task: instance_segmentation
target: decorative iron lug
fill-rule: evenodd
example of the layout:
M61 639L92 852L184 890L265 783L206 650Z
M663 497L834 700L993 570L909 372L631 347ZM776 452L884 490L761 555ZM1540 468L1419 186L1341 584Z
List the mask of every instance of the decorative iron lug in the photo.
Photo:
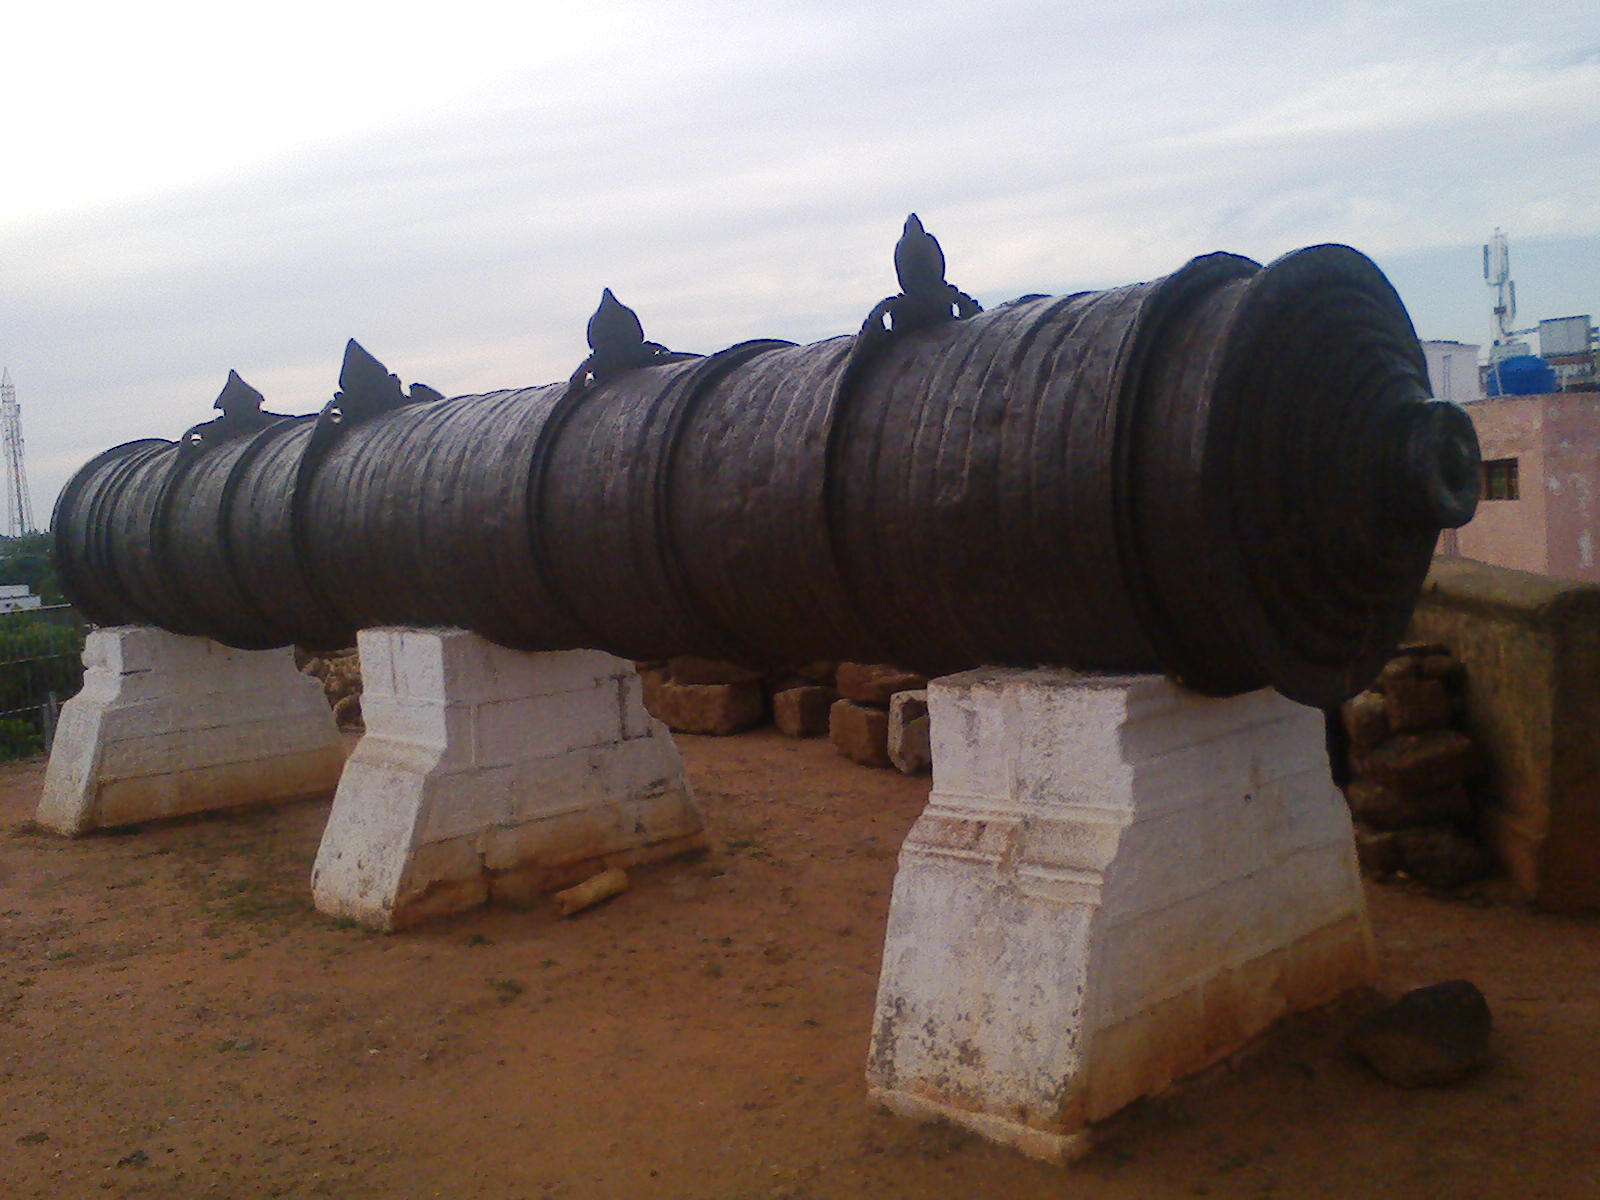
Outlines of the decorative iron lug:
M194 453L236 438L257 432L280 420L286 419L286 415L263 411L264 396L241 378L236 370L230 370L225 385L212 406L223 415L210 421L192 427L180 437L180 446L187 452Z
M912 212L906 219L902 234L894 249L893 259L901 292L880 302L871 312L862 327L860 336L869 349L893 334L903 334L950 321L968 318L981 312L982 308L972 297L945 280L946 260L938 240L925 230L917 214Z
M620 303L608 287L603 289L600 304L587 323L586 336L591 352L571 377L569 389L575 391L606 382L621 374L641 367L681 361L694 356L672 352L661 344L645 340L642 324L634 310Z
M349 426L418 401L417 384L413 389L413 394L408 396L397 376L353 339L347 343L339 378L339 389L320 414L319 425ZM432 389L423 389L434 397L440 395Z

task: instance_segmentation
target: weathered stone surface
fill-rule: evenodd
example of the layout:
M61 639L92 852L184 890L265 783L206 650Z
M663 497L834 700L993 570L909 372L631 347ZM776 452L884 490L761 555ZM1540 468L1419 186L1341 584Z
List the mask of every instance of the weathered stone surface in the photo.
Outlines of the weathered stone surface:
M101 828L240 805L292 800L327 794L338 784L345 754L320 682L298 671L291 650L237 651L203 638L180 636L150 627L130 626L91 630L82 656L86 670L82 691L63 705L36 815L40 825L73 836Z
M793 689L813 685L809 679L790 672L782 672L763 677L761 685L770 707L778 694Z
M1391 681L1384 695L1384 702L1389 728L1396 733L1445 727L1453 714L1450 693L1440 679L1409 676Z
M649 715L659 720L664 720L660 712L663 688L670 683L670 672L663 664L651 668L639 670L643 707Z
M692 656L682 656L669 659L668 666L672 682L680 684L702 685L746 684L760 681L763 673L728 662Z
M1562 909L1600 908L1600 736L1600 637L1600 586L1501 568L1458 558L1436 558L1413 617L1412 636L1449 645L1466 669L1467 726L1492 765L1489 789L1494 799L1484 812L1485 836L1521 891L1542 907Z
M1379 832L1358 828L1355 837L1357 859L1362 872L1370 876L1381 879L1391 876L1404 868L1403 848L1398 834L1391 832Z
M891 698L896 692L925 689L928 681L925 677L885 664L839 663L835 685L842 699L887 708Z
M360 729L364 727L362 711L362 694L358 691L344 696L336 702L333 708L333 714L336 724L342 729Z
M1375 746L1389 734L1389 725L1384 696L1371 691L1364 691L1346 701L1341 709L1341 717L1352 748L1356 750L1365 750Z
M1493 869L1492 855L1481 845L1449 824L1400 830L1395 833L1404 870L1416 880L1428 886L1443 889L1455 888L1484 877Z
M1457 731L1441 730L1432 732L1396 734L1373 749L1352 755L1352 764L1357 775L1386 785L1399 791L1417 793L1437 791L1460 783L1481 769L1483 760L1472 739Z
M1441 642L1431 641L1416 641L1404 643L1397 648L1396 655L1417 660L1440 655L1447 655L1451 652L1449 646Z
M851 760L863 765L888 768L892 765L888 752L888 712L884 709L841 698L830 707L829 737L834 747Z
M1400 654L1390 659L1380 671L1372 685L1372 689L1381 692L1386 692L1393 683L1402 679L1416 677L1418 670L1418 660L1408 655Z
M1488 1065L1492 1014L1482 992L1468 980L1453 980L1412 991L1360 1023L1349 1038L1350 1049L1386 1081L1407 1088L1442 1085L1457 1082Z
M518 904L609 867L668 858L703 846L700 820L673 740L661 724L645 716L640 685L628 662L593 651L526 653L506 649L463 630L374 629L359 633L368 676L364 701L368 725L342 776L312 874L313 900L321 912L392 930L493 899Z
M926 688L895 693L890 702L888 730L888 754L893 765L904 774L915 775L930 770L932 761L930 724Z
M1449 687L1456 688L1465 683L1466 671L1465 665L1449 653L1435 653L1423 658L1419 664L1419 673L1424 678L1440 680Z
M1390 830L1465 819L1472 815L1473 807L1471 797L1464 788L1458 785L1419 795L1408 794L1373 780L1354 780L1344 790L1355 816L1377 830Z
M796 738L820 737L829 733L831 707L838 698L836 691L830 687L808 684L776 693L772 699L774 725L785 735Z
M1083 1127L1234 1052L1285 1013L1313 1007L1371 979L1372 962L1347 808L1329 779L1321 714L1264 691L1223 700L1203 699L1155 676L1079 675L1065 670L982 669L932 680L929 689L935 776L928 804L902 848L888 919L868 1070L874 1100L909 1116L950 1121L1038 1156L1068 1157L1082 1149Z
M685 684L669 682L658 686L654 714L670 728L679 732L718 736L732 735L759 724L766 718L765 697L758 682L732 684Z

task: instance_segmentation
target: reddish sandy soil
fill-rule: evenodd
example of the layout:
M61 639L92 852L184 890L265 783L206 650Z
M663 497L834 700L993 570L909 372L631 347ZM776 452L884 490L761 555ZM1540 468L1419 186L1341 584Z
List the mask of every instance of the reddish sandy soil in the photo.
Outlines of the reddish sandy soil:
M327 805L312 803L188 820L69 842L30 825L43 767L37 763L0 767L0 1199L97 1197L580 1198L961 1198L1370 1197L1519 1200L1600 1197L1600 919L1531 914L1493 888L1463 901L1389 887L1370 894L1387 991L1465 975L1483 987L1496 1013L1494 1068L1458 1087L1407 1094L1377 1082L1340 1049L1349 1012L1327 1012L1287 1023L1256 1048L1170 1096L1139 1105L1105 1129L1099 1150L1070 1168L1040 1165L947 1128L914 1126L868 1107L862 1077L881 935L897 847L925 797L927 782L851 766L821 743L793 743L768 730L728 740L680 739L717 846L709 858L636 871L634 889L606 906L564 921L547 909L480 912L388 937L329 922L309 908L307 880Z

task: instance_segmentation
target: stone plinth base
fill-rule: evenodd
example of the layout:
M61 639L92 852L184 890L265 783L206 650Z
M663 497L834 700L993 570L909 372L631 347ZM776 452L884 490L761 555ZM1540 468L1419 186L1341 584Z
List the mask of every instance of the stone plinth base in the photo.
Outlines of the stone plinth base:
M388 930L497 899L515 903L574 882L603 868L659 859L703 846L701 823L669 732L644 712L640 680L629 662L597 651L526 653L508 650L463 630L375 629L359 633L366 731L345 768L314 867L313 896L318 910Z
M935 680L929 685L934 781L930 801L902 850L892 898L868 1070L873 1098L905 1116L947 1119L1039 1157L1067 1158L1087 1149L1087 1125L1235 1051L1281 1015L1321 1004L1373 977L1373 960L1348 811L1329 778L1321 715L1266 691L1226 700L1201 699L1155 676L1089 676L1054 670L983 669Z
M320 684L296 670L292 650L237 651L202 638L175 635L151 627L117 627L91 631L84 650L85 686L62 708L36 818L41 825L68 834L238 805L299 799L326 794L336 786L344 760L343 747Z

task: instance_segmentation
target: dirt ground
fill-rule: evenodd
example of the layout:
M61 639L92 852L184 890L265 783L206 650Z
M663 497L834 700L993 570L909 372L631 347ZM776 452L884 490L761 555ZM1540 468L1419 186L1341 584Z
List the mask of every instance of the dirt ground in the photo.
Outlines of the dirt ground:
M1039 1164L947 1128L913 1125L868 1107L862 1077L882 932L898 845L925 798L928 783L850 765L823 743L789 741L768 730L730 739L679 739L717 847L707 858L636 871L634 889L606 906L564 921L547 909L477 912L400 935L381 936L327 920L310 909L307 880L328 804L311 803L199 818L68 842L31 826L43 765L0 766L0 1197L336 1197L346 1200L608 1198L1097 1198L1229 1197L1568 1200L1600 1195L1600 918L1533 914L1495 889L1459 900L1386 886L1370 893L1387 991L1466 975L1482 986L1496 1014L1494 1067L1457 1088L1405 1093L1377 1081L1340 1049L1349 1013L1327 1012L1287 1022L1250 1053L1112 1122L1092 1156L1068 1168Z

